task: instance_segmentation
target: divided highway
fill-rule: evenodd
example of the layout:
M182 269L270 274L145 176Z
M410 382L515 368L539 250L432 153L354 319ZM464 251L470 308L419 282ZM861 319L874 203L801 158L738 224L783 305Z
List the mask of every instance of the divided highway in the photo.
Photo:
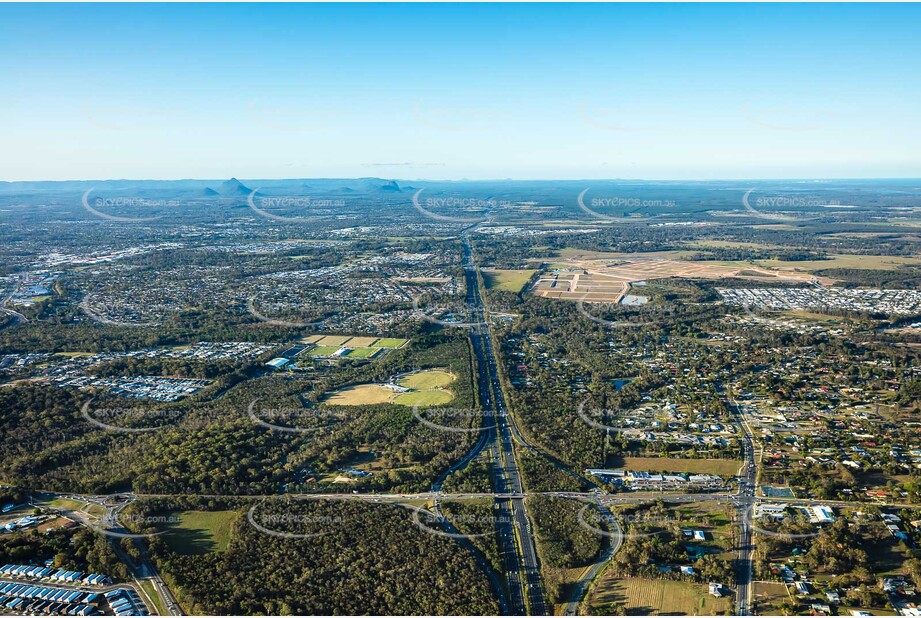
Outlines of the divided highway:
M489 326L486 320L485 305L480 294L476 266L467 237L464 238L464 261L468 300L474 325L471 334L471 340L478 367L477 381L480 400L486 416L483 422L496 425L488 430L491 445L490 450L494 465L494 488L497 493L511 493L521 496L524 492L515 456L510 420L499 378ZM507 573L511 613L518 615L548 615L540 577L540 567L531 525L528 520L523 497L497 499L498 531Z

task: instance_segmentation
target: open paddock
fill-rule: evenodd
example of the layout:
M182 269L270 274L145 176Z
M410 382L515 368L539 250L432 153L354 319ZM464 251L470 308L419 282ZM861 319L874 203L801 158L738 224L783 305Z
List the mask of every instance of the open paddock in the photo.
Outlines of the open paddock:
M606 573L598 582L591 595L589 602L594 614L612 604L624 608L626 615L689 615L700 616L707 615L728 614L732 613L732 598L728 597L717 598L709 595L706 585L689 582L639 578L621 578Z

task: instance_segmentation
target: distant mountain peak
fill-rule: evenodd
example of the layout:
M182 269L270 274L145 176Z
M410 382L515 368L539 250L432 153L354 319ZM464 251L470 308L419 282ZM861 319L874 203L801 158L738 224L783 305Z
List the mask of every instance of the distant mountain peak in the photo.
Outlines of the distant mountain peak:
M253 191L247 187L236 178L232 178L225 181L219 186L218 191L221 195L248 195Z

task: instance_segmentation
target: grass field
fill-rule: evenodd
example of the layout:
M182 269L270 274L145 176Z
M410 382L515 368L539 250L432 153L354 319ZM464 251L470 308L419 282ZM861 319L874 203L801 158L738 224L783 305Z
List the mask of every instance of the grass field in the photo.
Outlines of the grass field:
M486 288L517 293L521 291L536 271L532 270L492 270L483 272Z
M332 355L334 353L339 350L341 346L329 346L319 345L309 350L309 354L312 356L319 356L323 357Z
M792 599L786 585L778 582L763 582L759 581L752 584L752 600L758 604L759 613L770 615L780 613L779 608L784 602L793 600Z
M830 256L828 260L798 261L764 260L755 260L758 264L768 267L787 270L813 271L836 268L855 269L896 270L905 265L921 265L920 257L835 254Z
M182 555L192 555L224 551L230 541L231 525L240 515L235 511L183 511L170 513L170 520L177 519L179 520L170 524L168 532L162 536L172 551Z
M406 406L429 406L446 404L455 398L454 393L444 387L457 379L452 373L441 370L426 370L406 376L399 381L400 385L413 390L409 392L401 393L379 384L367 384L348 387L332 393L324 399L324 403L331 405L371 405L389 403Z
M324 403L331 405L371 405L385 403L392 401L396 395L395 391L379 385L367 384L348 387L332 393L324 399Z
M387 348L394 349L402 347L407 341L406 339L396 338L382 338L377 340L373 347L383 348Z
M347 355L347 357L352 358L364 358L368 359L373 357L381 352L380 348L359 347L351 350Z
M353 337L348 340L347 345L349 347L356 348L365 347L363 348L373 347L373 344L379 339L376 337Z
M659 580L638 578L617 578L605 575L599 582L592 594L590 601L591 607L602 607L614 603L624 607L627 615L709 615L731 612L732 608L731 598L717 598L709 595L705 585L680 581Z
M409 375L404 377L399 380L399 385L416 390L427 390L444 387L453 382L457 377L449 372L440 370L428 370Z
M87 503L59 497L47 502L53 507L75 511L79 511L83 510Z
M446 404L454 399L454 395L450 391L437 389L439 390L418 391L401 394L394 399L394 403L406 406L418 406L423 407Z
M708 239L706 240L697 240L690 243L689 246L707 248L775 248L779 246L777 245L751 242L735 241L713 240Z
M326 346L332 346L341 347L348 341L352 338L351 336L333 335L328 335L323 337L315 343L319 345Z
M680 472L692 474L713 474L721 476L732 476L737 473L741 465L741 461L721 459L680 459L661 457L624 457L615 459L611 465L637 471L662 472Z

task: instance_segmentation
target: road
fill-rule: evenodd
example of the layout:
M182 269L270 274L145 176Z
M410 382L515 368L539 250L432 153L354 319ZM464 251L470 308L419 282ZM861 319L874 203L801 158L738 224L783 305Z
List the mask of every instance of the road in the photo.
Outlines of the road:
M598 507L610 529L610 534L607 538L607 545L599 554L594 563L587 568L576 583L572 593L564 608L564 615L573 616L578 615L579 605L585 597L589 587L596 577L607 563L620 548L623 542L623 533L618 523L606 505L599 503Z
M463 245L468 304L474 324L470 336L477 363L477 378L480 401L486 415L484 422L494 421L495 427L488 430L494 474L493 485L497 492L514 494L518 496L497 498L497 530L506 570L511 613L518 615L544 615L548 613L544 597L535 540L524 502L523 487L515 455L511 423L502 389L484 302L480 293L475 260L467 236Z
M0 302L0 313L11 315L14 319L12 323L6 327L13 327L29 321L24 315L11 309L6 308L6 304L12 297L14 291L10 291Z
M179 616L184 615L177 601L168 588L153 564L143 538L136 538L130 539L138 550L140 557L140 563L135 563L122 549L116 537L112 544L120 558L131 567L136 580L148 580L152 583L155 590L160 596L170 615ZM120 503L111 508L107 508L103 521L105 525L110 526L112 531L119 533L126 533L130 532L121 525L118 518L120 512L125 508L136 498L131 494L128 500ZM156 606L149 608L154 611ZM140 588L140 581L137 583Z
M756 500L755 491L757 476L757 464L752 432L738 403L730 395L727 399L727 405L742 435L743 455L743 463L739 472L740 482L736 502L739 519L739 538L737 572L736 615L741 616L751 615L752 554L753 548L751 522L752 510Z

